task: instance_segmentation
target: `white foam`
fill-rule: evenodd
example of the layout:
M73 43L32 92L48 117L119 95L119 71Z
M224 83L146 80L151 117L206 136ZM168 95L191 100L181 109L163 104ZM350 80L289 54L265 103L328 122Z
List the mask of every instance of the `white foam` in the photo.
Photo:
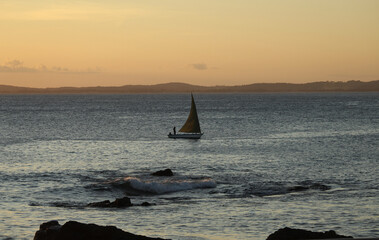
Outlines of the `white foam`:
M145 192L156 194L160 194L172 192L182 191L194 189L207 188L215 188L217 184L215 181L209 178L204 179L192 180L167 180L160 182L148 181L144 182L138 178L132 177L128 177L123 180L130 185L133 189Z

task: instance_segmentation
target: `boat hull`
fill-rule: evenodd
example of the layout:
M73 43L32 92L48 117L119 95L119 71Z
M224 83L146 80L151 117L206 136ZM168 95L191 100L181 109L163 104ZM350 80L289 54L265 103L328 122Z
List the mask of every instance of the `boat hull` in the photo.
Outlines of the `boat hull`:
M178 138L189 139L200 139L203 134L204 133L181 133L179 134L169 134L168 137L170 138L174 138L174 139Z

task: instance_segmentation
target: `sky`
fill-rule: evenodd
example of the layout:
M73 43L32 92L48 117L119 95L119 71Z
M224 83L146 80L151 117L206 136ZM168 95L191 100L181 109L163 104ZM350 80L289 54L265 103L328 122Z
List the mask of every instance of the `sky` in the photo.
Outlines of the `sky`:
M173 82L180 82L204 86L227 85L239 85L257 83L276 82L303 83L317 81L344 81L353 80L370 81L379 79L379 0L193 0L189 1L173 0L6 0L0 0L0 85L9 85L33 87L98 86L146 85Z

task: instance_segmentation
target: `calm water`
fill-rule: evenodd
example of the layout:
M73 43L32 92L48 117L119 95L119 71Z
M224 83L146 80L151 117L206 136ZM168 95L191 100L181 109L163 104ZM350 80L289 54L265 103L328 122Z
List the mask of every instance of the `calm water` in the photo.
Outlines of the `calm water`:
M189 113L190 99L189 94L167 95L28 95L18 96L0 95L0 238L32 239L41 222L55 219L62 223L72 220L103 225L113 225L136 234L176 239L263 239L276 230L286 226L318 231L335 230L341 234L362 237L379 237L379 93L319 94L195 94L201 126L204 134L201 140L168 140L167 135L174 125L179 129ZM135 205L147 201L156 205L148 207L136 206L124 209L97 209L84 207L87 203L123 197L127 194ZM152 177L149 173L170 167L176 175L171 178ZM290 191L297 187L310 188L303 191Z

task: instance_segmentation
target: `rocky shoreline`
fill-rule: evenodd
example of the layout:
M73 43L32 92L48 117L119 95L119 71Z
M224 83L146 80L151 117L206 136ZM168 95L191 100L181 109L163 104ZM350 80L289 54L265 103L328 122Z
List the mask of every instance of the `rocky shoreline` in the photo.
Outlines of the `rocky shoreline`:
M352 239L354 237L350 236L346 236L337 234L335 231L331 230L324 232L314 232L306 230L301 229L297 229L287 228L288 227L277 230L277 231L271 234L270 234L266 240L299 240L304 239L302 240L309 239L335 239L348 238Z
M60 225L58 221L54 220L40 224L40 229L35 233L34 240L64 240L68 239L73 240L135 240L164 240L160 238L154 238L133 234L122 230L114 226L100 226L92 223L88 224L74 221L69 221L62 225ZM353 238L350 236L339 235L334 231L332 230L324 232L315 232L299 229L292 229L287 227L278 230L268 236L266 240L289 240L312 239L328 239ZM119 198L112 202L108 200L97 202L93 202L86 205L86 207L101 208L125 208L133 206L150 206L155 204L153 204L146 202L136 205L132 203L130 197L125 197ZM303 191L311 189L326 190L330 189L330 187L320 184L312 184L314 185L297 186L287 189L288 192L292 192ZM170 169L166 169L152 173L151 175L160 177L163 176L169 177L175 175Z
M34 240L68 240L66 239L75 240L147 240L165 240L161 238L155 238L138 235L126 232L114 226L101 226L94 224L89 224L73 221L69 221L62 225L60 225L58 221L53 220L53 221L46 222L40 225L40 229L35 233ZM282 228L268 236L266 240L278 240L323 239L331 239L352 238L354 237L340 235L332 230L324 232L314 232L300 229Z
M62 225L59 224L59 221L52 221L46 222L40 225L40 229L35 233L34 240L99 240L164 240L161 238L153 238L140 235L133 234L122 230L114 226L101 226L94 224L87 224L74 221L69 221Z

